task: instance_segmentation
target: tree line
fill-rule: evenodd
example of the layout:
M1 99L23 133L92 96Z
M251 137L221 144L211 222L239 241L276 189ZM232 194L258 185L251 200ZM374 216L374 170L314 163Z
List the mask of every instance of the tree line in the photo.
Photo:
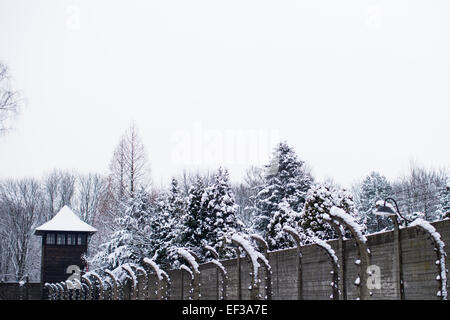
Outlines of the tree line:
M412 164L408 173L391 182L379 172L373 172L347 190L330 180L321 182L314 178L309 167L285 141L277 144L269 163L262 167L251 166L239 183L231 183L226 168L220 167L214 171L198 172L183 171L179 176L172 178L167 189L155 187L152 183L148 156L136 127L132 124L120 139L115 149L106 175L95 173L83 174L76 171L54 170L40 178L6 179L0 180L0 279L20 280L22 276L28 275L35 280L39 279L41 247L38 237L33 236L34 229L54 216L63 206L68 205L86 222L96 227L98 231L90 240L89 262L91 268L112 268L127 262L139 262L144 257L151 257L164 267L171 268L179 265L175 247L190 248L202 262L209 258L206 246L212 247L224 258L234 255L226 246L227 235L237 232L260 235L266 240L271 251L294 245L282 230L286 224L296 229L305 244L316 238L327 240L336 237L334 229L326 223L324 218L333 206L341 208L362 225L365 234L392 229L391 220L373 214L376 201L391 198L397 200L402 215L411 220L419 217L432 221L449 218L450 207L449 172L442 169L428 169ZM19 110L19 94L9 88L7 67L0 63L0 133L5 132L8 122Z
M133 124L121 138L113 154L107 176L96 173L82 174L75 171L54 170L41 178L5 179L0 182L0 274L5 278L19 280L25 273L38 281L40 264L40 245L38 237L33 236L34 229L54 216L65 205L69 205L84 221L99 229L90 241L89 261L91 268L113 268L126 262L139 262L144 257L151 257L165 267L175 267L179 264L174 247L190 248L202 262L208 259L207 245L213 247L223 258L233 256L225 244L227 235L237 232L260 235L266 240L271 250L286 248L294 245L282 230L285 224L295 228L307 244L314 236L326 240L336 237L334 229L325 223L323 218L334 205L350 214L363 226L366 234L393 228L389 220L373 214L376 201L390 197L397 200L401 213L409 219L420 217L432 221L447 218L450 213L450 194L448 188L449 173L445 170L427 169L412 165L409 173L392 182L378 172L372 172L348 191L331 181L319 182L313 176L308 166L286 142L280 142L275 148L269 163L262 167L249 167L240 183L230 183L228 170L221 167L212 172L184 172L171 179L168 189L152 186L149 160L136 128Z

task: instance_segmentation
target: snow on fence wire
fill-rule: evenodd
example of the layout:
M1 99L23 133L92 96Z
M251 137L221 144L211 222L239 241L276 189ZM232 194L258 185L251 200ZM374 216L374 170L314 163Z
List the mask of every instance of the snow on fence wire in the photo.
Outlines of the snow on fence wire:
M170 295L170 279L168 274L164 271L151 259L145 258L142 266L131 264L124 264L113 270L99 270L95 272L91 271L81 276L81 281L76 280L53 283L45 283L44 287L48 293L48 300L64 300L81 299L85 300L104 299L150 299L154 297L150 288L150 281L156 282L156 299L168 299ZM227 299L227 285L235 288L236 283L230 283L227 270L225 265L230 265L233 269L237 266L238 299L242 298L241 291L246 289L242 288L241 277L241 254L245 254L251 266L251 272L250 299L271 299L271 272L272 268L269 263L269 256L278 255L275 251L269 252L265 241L257 235L250 235L234 234L228 240L228 244L233 244L237 254L234 266L229 260L226 264L219 260L219 256L212 246L204 246L213 258L208 262L213 264L217 271L217 299ZM353 219L342 210L333 207L329 215L325 215L324 220L332 226L337 232L339 237L336 250L332 248L329 243L316 238L310 238L312 244L325 252L332 266L332 299L346 299L345 290L346 275L344 271L345 256L342 243L345 231L349 230L356 243L357 249L357 257L355 263L358 267L358 277L353 282L357 287L360 299L368 299L371 295L368 285L371 280L370 252L367 239L362 233L360 227ZM436 294L443 300L448 299L446 259L445 245L436 229L429 223L421 219L416 219L410 226L425 231L433 242L437 260L433 260L438 268L436 279L439 283L439 290ZM201 299L200 282L201 272L198 260L194 253L184 248L176 248L177 253L185 262L180 268L183 273L189 274L190 281L189 299ZM298 262L298 299L303 299L301 283L303 282L302 263L301 235L293 228L286 226L282 230L292 236L297 244ZM266 296L261 296L261 287L262 267L266 272ZM222 277L222 285L219 289L219 272Z

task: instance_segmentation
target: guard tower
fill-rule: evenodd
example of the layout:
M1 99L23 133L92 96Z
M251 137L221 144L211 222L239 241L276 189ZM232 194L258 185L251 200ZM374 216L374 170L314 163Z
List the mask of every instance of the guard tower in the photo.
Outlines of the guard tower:
M97 231L96 229L81 220L68 206L64 206L52 219L35 229L35 235L42 236L41 276L41 284L59 282L76 277L80 280L81 272L85 269L86 263L82 257L87 253L87 246L89 237Z

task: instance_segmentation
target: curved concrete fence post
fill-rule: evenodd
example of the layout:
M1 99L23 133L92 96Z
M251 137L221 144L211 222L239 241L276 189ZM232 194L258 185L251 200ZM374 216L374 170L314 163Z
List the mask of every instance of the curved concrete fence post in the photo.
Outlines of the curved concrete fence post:
M59 298L59 290L58 286L54 283L52 283L51 286L53 287L54 291L53 300L58 300Z
M98 291L98 300L104 300L104 288L103 281L99 275L95 272L91 272L90 274L98 283L98 287L97 285Z
M62 293L62 300L69 300L69 293L66 282L62 281L61 283L60 281L60 284L63 290Z
M125 271L129 277L131 282L131 287L130 300L136 300L137 298L137 289L138 285L136 275L132 269L129 264L124 264L126 265L122 265L122 269L125 270Z
M82 282L81 283L83 294L81 298L83 300L89 300L88 297L90 291L89 287L86 283Z
M92 300L93 298L93 287L92 283L88 277L88 275L86 274L81 277L82 284L85 284L87 287L84 292L85 292L84 299L87 300Z
M356 242L358 248L358 252L359 258L356 263L359 265L359 275L354 284L359 287L359 299L365 300L370 298L371 294L367 286L368 278L369 280L368 268L370 265L370 251L367 245L367 241L366 237L362 234L358 224L354 220L351 216L342 209L335 207L330 208L329 216L324 220L333 220L344 227L350 231Z
M200 288L201 274L199 270L199 266L194 254L191 252L183 248L178 248L177 253L187 261L192 272L192 288L191 298L194 300L199 300L200 298Z
M164 280L163 285L163 289L162 299L168 300L170 299L171 287L171 282L169 277L167 273L163 271L162 276Z
M260 290L259 285L260 284L259 273L260 263L263 263L270 270L271 268L268 261L264 255L254 248L250 241L245 238L239 234L236 233L231 236L231 241L237 248L241 247L244 251L251 264L252 268L251 274L251 284L249 288L250 292L250 300L257 300L261 298L259 294Z
M66 280L65 282L67 293L67 300L75 300L74 294L75 290L75 288L74 283L70 280Z
M227 279L228 281L227 273L223 265L219 260L219 257L217 251L213 248L209 246L205 246L205 249L208 250L213 258L211 262L215 264L216 266L216 275L217 283L216 281L217 292L216 296L217 300L226 300L227 296ZM221 289L219 286L219 272L221 275Z
M436 230L429 222L424 220L420 218L416 218L409 226L419 228L428 234L432 242L436 253L437 259L435 263L438 269L438 274L436 279L439 283L439 290L436 295L442 300L448 300L447 283L446 255L445 248L445 243L441 240L441 236Z
M331 284L332 288L332 295L329 297L334 300L339 300L339 268L338 257L337 257L335 252L331 247L329 244L322 240L317 238L313 238L313 243L320 248L324 250L328 257L332 266L332 270L333 280Z
M55 283L55 285L57 288L57 300L64 300L64 287L60 284L62 283Z
M402 251L401 240L401 233L398 219L396 215L391 215L388 217L392 220L394 227L394 263L395 267L396 289L401 300L405 300L405 296L403 276Z
M74 292L75 290L75 299L78 300L83 300L84 298L84 289L80 280L76 279L74 279L73 282L75 287Z
M331 221L327 221L335 231L338 236L338 244L337 255L340 265L338 277L339 291L338 290L340 300L347 300L346 275L345 250L344 245L343 234L342 229L340 225Z
M137 295L137 299L140 300L145 300L148 298L146 297L147 291L147 273L144 268L135 265L131 265L132 268L135 269L138 284Z
M57 295L58 291L58 289L56 285L52 283L48 283L49 287L50 285L51 291L51 295L49 296L49 300L56 300L58 299Z
M112 281L111 284L112 282L111 300L119 300L119 287L120 283L119 283L117 278L110 270L106 269L103 271L109 276Z
M179 270L181 271L181 300L184 300L184 275L183 271L184 271L189 275L190 281L190 287L188 299L191 300L192 300L193 287L193 280L194 278L192 270L187 266L187 265L183 264L179 266Z
M266 297L264 297L268 300L272 300L272 270L265 265L265 287ZM260 236L256 234L249 235L258 245L262 251L267 260L268 262L269 260L269 250L267 242L261 237Z
M166 272L162 270L156 262L149 258L144 258L143 260L144 264L149 266L156 274L156 285L157 289L156 294L158 300L169 299L170 289L170 279ZM150 297L150 285L147 284L147 291L147 296ZM147 283L150 279L150 274L148 274L147 279Z
M238 300L242 300L242 286L241 267L241 249L240 251L239 247L235 247L236 256L237 256L236 264L237 272L237 278L238 284L237 282L238 287L237 291L238 295Z
M302 264L301 242L301 240L300 236L296 231L296 230L288 226L284 226L283 231L289 234L294 240L296 244L297 253L298 259L298 263L297 284L297 293L298 291L297 298L299 300L303 300L303 285Z
M47 290L48 294L47 295L47 299L49 300L53 300L54 290L50 283L45 283L44 286Z

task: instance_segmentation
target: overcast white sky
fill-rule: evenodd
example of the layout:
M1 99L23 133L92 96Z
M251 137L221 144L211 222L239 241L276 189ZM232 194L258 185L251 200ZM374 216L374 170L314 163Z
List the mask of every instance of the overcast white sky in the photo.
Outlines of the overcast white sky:
M15 123L15 130L0 138L0 177L40 176L54 168L74 168L83 172L96 171L106 173L111 156L121 134L134 119L147 149L155 183L164 183L185 168L215 168L220 162L230 169L233 180L238 180L247 166L254 162L265 163L275 140L285 139L312 168L314 175L320 179L329 177L346 186L375 169L392 179L405 172L412 158L426 166L449 166L450 74L450 1L365 1L316 1L209 0L111 1L0 0L0 59L10 67L14 87L26 98L26 107ZM245 135L236 141L228 139L238 133Z

